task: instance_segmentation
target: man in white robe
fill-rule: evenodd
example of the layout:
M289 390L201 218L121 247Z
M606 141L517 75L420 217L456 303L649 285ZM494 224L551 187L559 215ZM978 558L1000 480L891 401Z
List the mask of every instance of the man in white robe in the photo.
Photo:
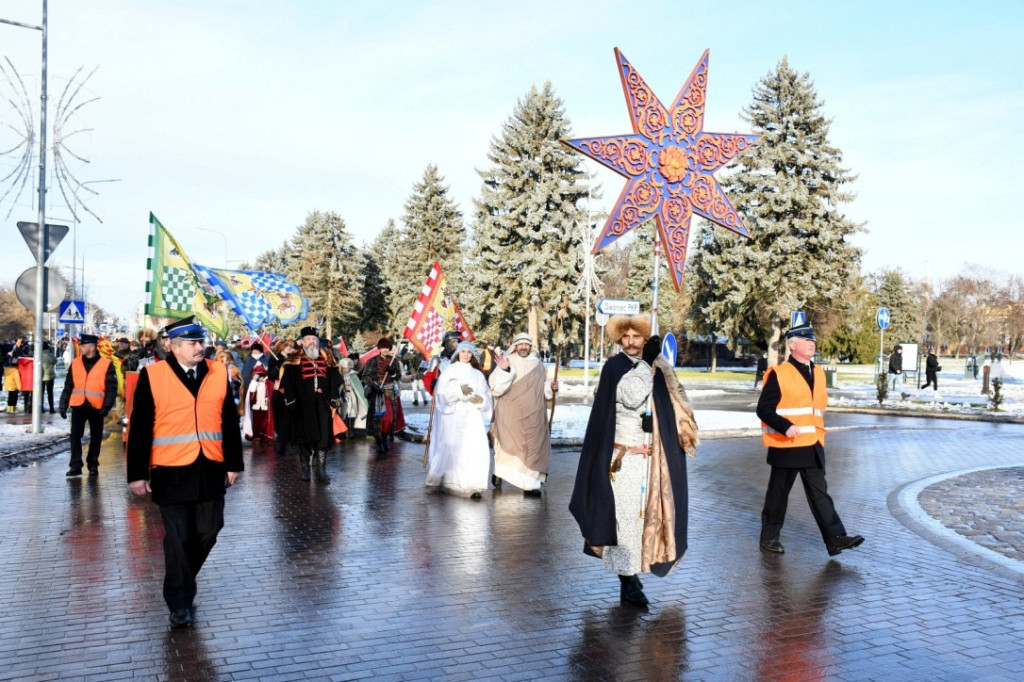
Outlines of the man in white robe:
M489 386L495 399L495 413L491 428L494 444L494 473L491 484L496 488L501 488L503 480L521 488L526 496L539 496L548 471L551 450L547 412L547 408L558 389L556 381L548 382L545 368L534 352L534 341L528 334L524 332L516 336L506 354L499 354L496 360L496 368L489 377Z

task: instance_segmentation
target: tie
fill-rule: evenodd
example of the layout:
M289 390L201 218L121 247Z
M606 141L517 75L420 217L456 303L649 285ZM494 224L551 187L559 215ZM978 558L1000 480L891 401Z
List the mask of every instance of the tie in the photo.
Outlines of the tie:
M186 373L187 377L190 382L194 382L195 378L196 378L194 369L188 369Z

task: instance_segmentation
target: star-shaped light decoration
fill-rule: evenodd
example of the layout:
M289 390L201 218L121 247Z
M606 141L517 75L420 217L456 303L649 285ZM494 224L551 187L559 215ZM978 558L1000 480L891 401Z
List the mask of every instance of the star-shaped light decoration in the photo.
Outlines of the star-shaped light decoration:
M746 237L751 235L712 174L758 141L758 135L708 133L703 131L709 52L705 52L668 110L616 47L615 54L635 134L568 140L566 144L624 176L628 181L593 248L595 254L632 229L652 218L656 219L675 287L679 291L684 270L691 217L696 214Z

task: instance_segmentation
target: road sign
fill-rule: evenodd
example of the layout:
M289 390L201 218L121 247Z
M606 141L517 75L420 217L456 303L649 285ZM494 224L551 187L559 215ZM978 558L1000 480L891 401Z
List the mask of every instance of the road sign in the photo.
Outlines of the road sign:
M677 354L677 343L673 333L669 332L665 336L662 343L661 353L668 361L670 365L674 367L675 365Z
M804 311L794 311L791 316L791 328L794 327L801 326L806 324L806 315Z
M84 324L85 320L84 313L85 309L85 305L84 301L65 300L60 303L58 324Z
M609 315L637 315L640 311L640 303L638 300L626 299L600 299L597 304L597 311Z
M46 297L44 301L44 310L52 310L63 300L69 286L67 282L56 269L46 268L44 279L46 290ZM15 285L15 289L18 300L31 311L35 309L36 291L36 267L32 267L23 272L19 277Z
M37 259L39 243L39 228L38 223L32 222L24 222L18 221L17 226L21 234L33 257ZM69 227L64 225L46 224L47 228L47 243L44 263L48 260L50 256L69 231Z
M598 326L603 327L609 322L610 316L601 312L597 312L595 315L595 321Z
M890 325L890 321L891 317L889 309L884 307L878 309L876 316L876 322L880 330L886 330Z

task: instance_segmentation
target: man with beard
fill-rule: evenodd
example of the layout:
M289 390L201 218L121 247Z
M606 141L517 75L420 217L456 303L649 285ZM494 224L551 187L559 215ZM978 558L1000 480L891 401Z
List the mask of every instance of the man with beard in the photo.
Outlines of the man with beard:
M503 479L524 490L524 495L540 497L541 487L547 476L551 447L546 407L558 389L555 381L548 382L545 368L533 351L534 342L528 333L522 332L514 338L507 355L496 352L495 367L488 380L495 402L494 416L490 427L494 442L494 473L491 484L497 489L501 488Z
M326 453L334 441L331 403L339 404L342 381L332 354L326 350L322 350L316 328L304 327L300 332L301 355L298 364L285 364L282 376L284 404L291 414L291 441L298 447L303 481L310 480L311 468L317 483L330 483L326 471Z
M197 577L224 524L225 492L243 471L242 447L235 404L229 392L227 370L221 363L204 359L205 329L191 316L167 326L169 351L165 361L143 367L134 395L127 452L127 478L133 495L152 494L152 501L159 505L164 528L165 577L162 594L170 611L170 623L173 628L191 627L194 619L193 602L197 592Z
M649 604L637 573L650 572L663 578L682 557L687 547L687 484L684 452L692 455L697 444L696 426L690 405L669 363L660 355L660 337L651 336L651 322L647 316L613 316L606 325L611 340L621 345L623 351L610 358L603 368L585 436L569 508L583 533L585 554L602 558L606 568L620 577L620 602L641 608Z
M400 362L393 349L393 341L387 337L382 337L377 344L378 354L368 360L361 374L361 378L368 404L366 431L374 436L377 454L382 454L388 451L396 433L404 429L406 425L400 399L399 381L401 372Z

